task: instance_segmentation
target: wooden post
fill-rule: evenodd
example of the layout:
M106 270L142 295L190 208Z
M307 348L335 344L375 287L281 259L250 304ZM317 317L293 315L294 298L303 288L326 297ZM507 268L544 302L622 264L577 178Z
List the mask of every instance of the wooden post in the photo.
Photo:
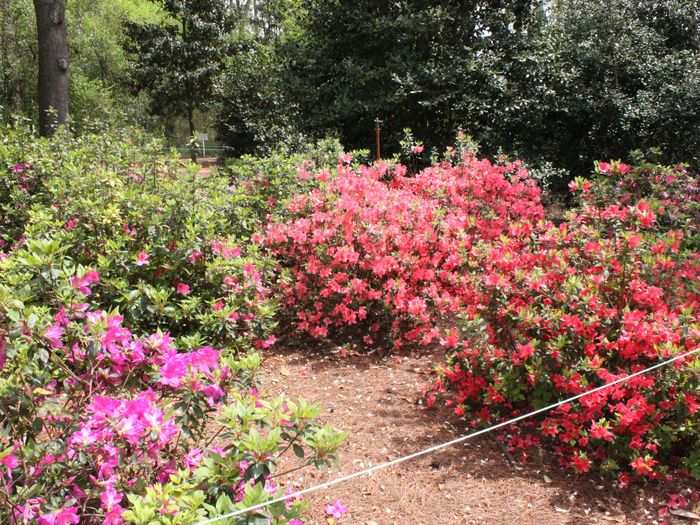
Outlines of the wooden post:
M375 120L375 128L376 150L376 161L381 160L381 126L384 122L377 117Z

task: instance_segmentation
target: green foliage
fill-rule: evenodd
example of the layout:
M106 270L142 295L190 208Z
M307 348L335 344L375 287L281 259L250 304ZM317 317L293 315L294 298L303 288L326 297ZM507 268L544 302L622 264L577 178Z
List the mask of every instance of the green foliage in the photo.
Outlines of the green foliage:
M18 243L15 251L22 256L11 259L0 281L11 281L16 290L29 286L33 305L49 300L44 288L36 286L35 274L20 264L23 257L34 257L31 241L51 240L60 243L62 257L52 262L59 270L83 267L98 271L101 278L90 300L95 306L105 309L118 308L128 325L141 331L169 330L186 347L207 344L225 344L242 351L266 339L274 323L275 306L268 289L274 262L259 255L254 245L242 250L253 228L238 219L251 213L251 209L230 193L226 175L197 176L197 168L184 169L176 158L160 155L161 145L131 130L120 136L117 131L73 138L62 134L51 141L34 139L18 128L8 131L0 153L4 166L0 183L0 223L6 248Z
M217 125L220 140L232 148L235 154L269 154L274 149L284 146L295 148L303 144L303 138L298 129L299 114L295 104L288 98L282 75L283 63L272 45L254 42L239 43L236 47L236 52L227 59L222 81L222 97Z
M114 119L124 113L133 122L145 122L138 96L134 96L129 92L127 79L128 59L124 46L124 35L123 26L126 22L139 23L154 23L164 16L158 2L135 0L74 0L66 3L71 63L71 116L73 126L81 130L87 122L101 116ZM0 107L4 107L4 120L9 120L15 113L36 118L35 101L36 97L37 53L36 32L33 3L28 0L1 0L0 6Z
M166 0L162 5L168 17L159 23L131 23L127 26L129 37L129 49L135 56L132 74L138 88L148 90L151 96L151 109L154 114L163 116L184 115L188 118L190 135L194 135L193 115L195 110L206 108L216 98L218 77L227 53L226 35L230 27L230 16L222 2L207 0L185 1L177 0Z
M661 148L663 162L689 162L697 167L700 159L698 124L700 68L698 56L700 39L697 23L700 12L694 3L669 0L652 4L627 0L581 2L570 0L559 2L540 31L533 35L511 65L509 77L512 95L503 119L510 141L503 140L501 145L518 151L527 158L545 158L577 175L585 175L593 161L599 158L623 158L633 149Z

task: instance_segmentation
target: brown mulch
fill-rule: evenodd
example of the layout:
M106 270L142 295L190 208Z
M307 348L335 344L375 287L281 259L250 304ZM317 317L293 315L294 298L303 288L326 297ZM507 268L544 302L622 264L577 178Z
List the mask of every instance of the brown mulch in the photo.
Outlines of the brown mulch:
M326 525L322 506L339 498L350 510L339 523L345 525L424 525L481 524L498 525L649 524L658 523L657 512L671 487L639 487L625 492L617 490L607 481L588 476L576 476L549 463L546 457L534 459L527 465L514 464L490 435L374 473L371 477L361 477L306 497L311 504L308 524ZM292 398L300 397L323 405L323 420L349 434L338 466L323 472L308 469L296 472L278 480L306 488L457 437L461 433L443 413L425 409L420 403L422 388L431 382L434 363L438 362L438 356L407 356L382 358L357 354L287 351L269 355L264 366L263 389L270 394L284 393ZM671 517L670 524L700 524L686 518Z

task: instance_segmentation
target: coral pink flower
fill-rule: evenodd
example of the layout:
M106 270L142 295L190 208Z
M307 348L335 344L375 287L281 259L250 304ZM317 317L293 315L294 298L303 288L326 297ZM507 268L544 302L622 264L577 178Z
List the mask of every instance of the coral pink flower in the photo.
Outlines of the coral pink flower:
M137 254L136 259L136 265L139 266L143 266L148 264L150 259L150 257L148 253L144 251L141 251Z
M176 284L176 292L180 295L181 295L185 296L190 294L191 290L190 286L187 284L180 282Z

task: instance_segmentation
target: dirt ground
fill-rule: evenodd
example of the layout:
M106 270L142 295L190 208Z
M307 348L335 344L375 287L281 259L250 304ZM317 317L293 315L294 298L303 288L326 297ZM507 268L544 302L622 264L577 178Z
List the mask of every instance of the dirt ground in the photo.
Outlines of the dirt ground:
M528 465L513 464L490 435L374 473L308 496L312 508L309 524L326 525L322 506L339 498L350 510L339 523L343 525L425 525L482 524L497 525L650 524L659 523L657 513L671 487L638 487L627 492L618 491L610 483L595 477L574 475L548 463L547 459L536 458ZM379 357L353 354L288 351L268 355L264 369L263 385L266 392L304 398L324 406L323 420L349 433L348 441L342 450L339 466L323 473L307 469L279 479L303 488L360 470L459 436L459 429L448 423L444 414L425 409L420 403L422 388L429 383L437 356ZM700 520L671 516L667 523L700 525Z

